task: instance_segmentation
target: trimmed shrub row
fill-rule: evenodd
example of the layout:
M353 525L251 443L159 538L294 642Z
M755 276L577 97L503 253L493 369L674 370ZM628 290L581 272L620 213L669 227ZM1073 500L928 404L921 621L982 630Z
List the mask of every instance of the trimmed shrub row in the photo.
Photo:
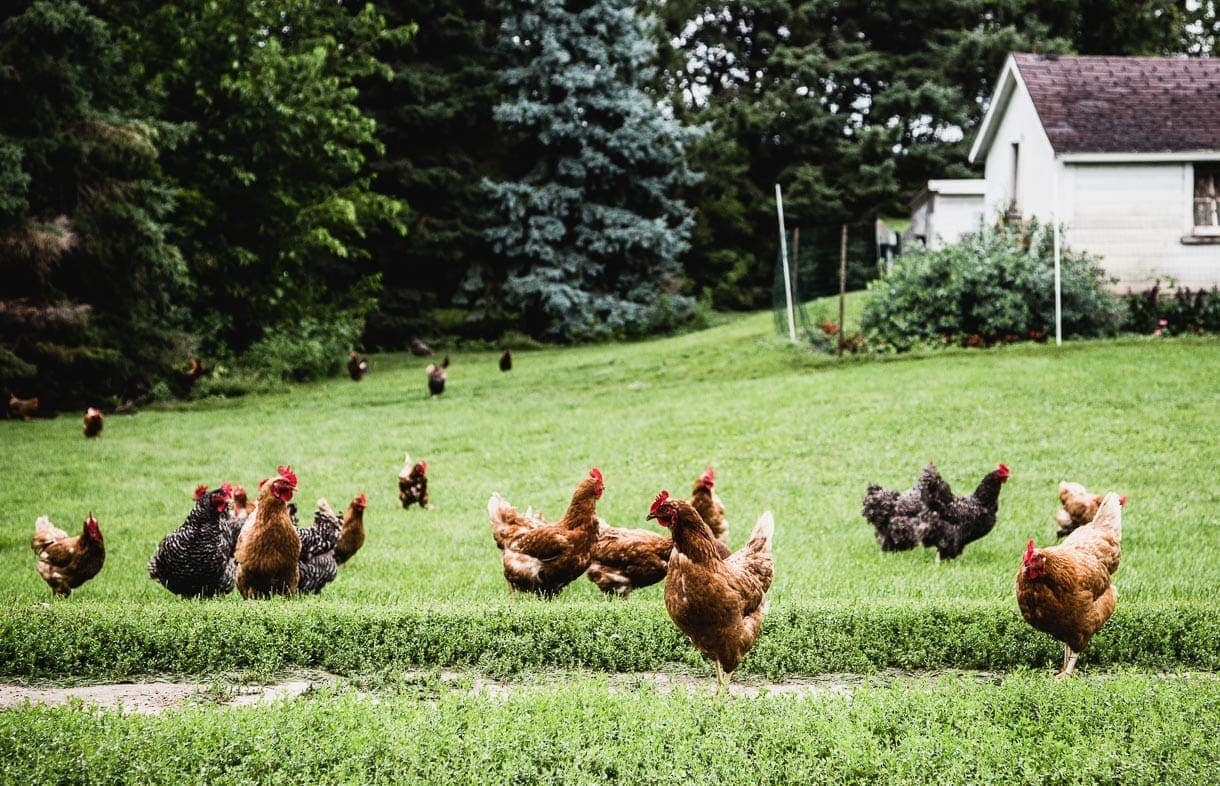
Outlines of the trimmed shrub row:
M676 662L698 667L702 660L660 609L614 603L555 606L529 601L504 607L456 607L415 611L319 604L218 606L198 603L144 609L137 616L124 606L56 606L10 609L0 619L0 670L7 676L116 678L155 673L205 674L238 670L272 671L289 668L319 668L347 674L414 668L474 668L498 675L538 669L586 669L611 672L655 670ZM997 670L1058 665L1062 646L1025 625L1011 603L874 604L833 603L772 609L759 642L741 669L770 676L905 669L955 668ZM1122 604L1082 657L1085 664L1220 669L1220 606Z

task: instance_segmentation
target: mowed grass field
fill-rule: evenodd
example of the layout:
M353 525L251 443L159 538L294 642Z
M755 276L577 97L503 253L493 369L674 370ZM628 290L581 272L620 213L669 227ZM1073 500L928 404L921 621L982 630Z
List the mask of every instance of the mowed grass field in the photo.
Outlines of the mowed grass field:
M11 569L0 573L0 670L7 682L70 683L183 675L219 685L310 668L346 676L340 687L272 707L221 708L208 696L155 718L76 708L17 708L0 711L0 782L254 783L259 782L775 782L912 783L1213 782L1220 737L1220 518L1220 339L1088 341L838 364L775 340L770 315L759 313L684 336L641 343L519 352L510 374L497 371L498 352L453 352L448 391L427 399L421 358L378 355L363 382L336 379L277 394L108 418L102 438L86 442L75 415L29 423L0 421L0 550ZM764 508L776 514L776 576L767 624L735 681L800 680L835 672L873 674L853 692L727 699L699 689L657 690L650 678L610 684L606 673L661 671L711 683L711 671L668 621L659 585L624 600L603 598L582 578L551 603L508 596L485 512L492 491L557 518L590 466L602 468L607 484L598 512L615 526L643 527L651 498L662 486L682 496L708 464L714 465L736 547ZM368 495L367 544L320 597L264 602L180 600L147 578L145 566L161 537L184 519L195 485L232 480L251 488L283 462L297 470L303 518L319 495L340 507L360 491ZM1049 678L1063 650L1020 620L1012 583L1026 541L1053 542L1057 484L1065 478L1127 494L1118 611L1080 659L1080 677L1065 684ZM952 562L935 566L931 550L882 555L858 507L870 481L905 490L929 457L961 494L1001 460L1011 467L994 532ZM65 601L52 601L28 547L35 517L45 513L74 534L92 510L108 544L104 571ZM428 461L433 510L399 508L395 480L405 452ZM470 690L480 674L507 679L507 693ZM919 676L941 669L984 669L983 678ZM429 676L444 669L469 676L454 685ZM897 680L885 669L917 673Z

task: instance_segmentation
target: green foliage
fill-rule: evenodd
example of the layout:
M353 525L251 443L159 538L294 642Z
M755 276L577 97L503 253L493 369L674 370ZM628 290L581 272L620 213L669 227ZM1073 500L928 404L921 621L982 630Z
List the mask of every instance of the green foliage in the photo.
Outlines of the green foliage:
M902 352L918 345L957 343L973 346L1031 338L1043 339L1054 332L1054 264L1051 232L1036 225L1025 231L998 230L979 233L935 251L921 251L898 260L890 274L870 284L870 298L861 317L862 328L872 339ZM1106 291L1108 276L1092 257L1064 248L1061 255L1062 324L1064 337L1112 335L1118 326L1118 301Z
M161 6L155 14L131 14L132 34L145 55L141 66L157 86L156 110L192 132L163 156L163 165L182 190L179 225L194 280L192 312L208 330L204 348L214 353L242 352L274 325L292 325L307 317L338 308L362 316L371 306L378 279L364 264L368 256L364 238L373 227L401 228L402 202L375 191L368 159L381 152L373 120L358 107L355 81L388 74L372 52L377 43L398 36L372 8L320 2L224 5L202 1Z
M91 781L196 784L271 782L399 783L403 782L514 783L752 784L757 783L924 784L931 773L942 784L1208 783L1220 749L1220 682L1211 675L1155 675L1120 673L1104 679L1057 682L1043 675L1021 674L985 681L957 675L906 681L878 678L847 686L814 684L811 697L769 696L728 700L681 687L668 691L570 674L556 684L526 683L504 696L423 676L372 696L344 687L252 710L201 705L159 714L20 706L0 714L0 778L16 783Z
M772 192L776 181L784 186L788 225L810 228L905 211L905 202L932 178L970 176L964 159L1005 58L1010 51L1077 52L1084 54L1171 54L1196 48L1181 0L1079 0L1050 4L1019 0L921 0L897 4L872 1L779 0L715 4L684 0L654 4L665 21L659 41L665 52L659 88L672 96L681 120L712 126L707 141L693 150L694 162L709 178L688 192L688 200L702 222L693 236L690 268L694 291L712 291L717 305L734 306L734 295L716 291L721 278L730 277L747 306L763 307L777 247Z
M502 86L509 95L492 113L503 132L516 140L512 154L520 163L505 181L484 181L495 216L485 234L505 270L491 273L493 291L483 299L485 307L502 303L505 311L518 314L528 333L567 341L606 337L637 336L683 323L692 311L693 301L677 292L681 287L679 259L687 248L692 216L674 191L694 181L683 151L701 132L668 119L644 89L651 76L656 47L648 37L648 25L629 0L515 2L502 27L501 40L511 66L502 72ZM475 291L488 287L485 274L476 273L468 285Z
M0 266L4 274L0 297L7 307L0 323L0 342L28 367L21 382L29 393L37 393L47 410L100 403L169 375L173 363L167 348L186 341L180 297L186 281L184 259L171 237L171 216L176 202L157 161L162 134L172 134L173 127L144 119L132 105L133 80L121 65L122 50L111 25L83 3L21 2L0 17L0 103L7 107L0 120Z
M1159 336L1186 333L1220 332L1220 290L1214 288L1210 290L1201 289L1193 292L1188 288L1174 288L1173 294L1163 293L1159 284L1141 293L1128 292L1123 298L1125 308L1122 325L1122 330Z
M423 609L363 607L323 600L255 605L231 598L216 602L181 602L150 607L137 616L120 606L93 604L52 609L35 608L0 618L0 663L8 676L51 678L67 674L90 679L120 679L161 672L203 674L250 670L265 672L301 667L349 674L424 668L475 668L498 675L546 669L582 669L611 672L652 671L679 663L700 670L702 661L657 603L584 602L477 605ZM1025 624L1010 598L1003 602L874 602L834 601L778 607L767 618L765 632L742 666L742 673L765 674L770 678L831 673L873 673L886 669L964 669L1003 670L1052 667L1062 659L1062 646ZM1220 668L1220 609L1183 604L1123 605L1082 656L1085 668L1124 665L1146 668Z
M358 337L362 328L361 319L352 315L338 315L323 321L308 317L292 325L279 325L268 328L264 338L252 344L239 361L246 369L256 369L260 375L274 381L306 381L332 375L338 371L347 352Z

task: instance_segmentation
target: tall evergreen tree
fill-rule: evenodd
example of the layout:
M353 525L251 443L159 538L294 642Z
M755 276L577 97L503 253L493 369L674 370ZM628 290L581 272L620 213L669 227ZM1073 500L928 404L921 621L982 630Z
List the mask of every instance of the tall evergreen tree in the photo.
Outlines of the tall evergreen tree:
M83 3L37 1L12 4L0 15L0 236L0 387L39 396L46 410L110 402L116 394L138 394L172 373L173 364L189 350L190 338L181 330L186 318L177 300L187 287L186 266L172 236L173 193L157 158L177 129L144 116L135 110L137 84L123 68L123 53L113 27Z
M483 176L498 177L504 157L499 135L488 131L493 127L491 111L499 100L496 44L502 12L500 0L408 0L377 4L391 26L422 23L407 42L383 41L375 53L394 70L391 80L365 79L360 103L378 121L378 135L386 150L373 164L381 189L411 205L406 236L392 232L374 232L370 245L383 281L377 310L369 317L364 340L375 346L403 348L413 335L425 335L432 326L436 308L450 305L468 268L485 266L489 254L483 236L488 201L480 183Z
M485 181L495 217L486 235L506 265L501 291L484 302L500 299L505 308L518 313L531 333L567 340L642 333L683 317L693 304L678 293L682 285L679 259L687 249L692 218L675 191L695 180L685 160L685 149L701 132L670 119L644 89L651 79L657 51L648 26L631 0L515 0L503 26L502 40L514 65L503 72L502 81L513 95L493 112L501 129L515 141L514 160L520 163L506 182Z

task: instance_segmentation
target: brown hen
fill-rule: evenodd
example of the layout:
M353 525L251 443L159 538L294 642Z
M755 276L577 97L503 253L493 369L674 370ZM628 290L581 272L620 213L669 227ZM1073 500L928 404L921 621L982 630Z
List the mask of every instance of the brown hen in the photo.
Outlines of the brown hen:
M1059 496L1062 506L1054 515L1057 525L1056 538L1063 538L1076 529L1092 521L1104 497L1100 494L1090 494L1082 484L1064 481L1059 484ZM1119 506L1125 505L1126 496L1119 496Z
M236 545L235 557L237 564L236 585L243 598L267 598L273 595L295 596L298 590L301 541L287 506L294 494L297 478L291 467L279 466L276 479L266 479L261 483L254 510L239 534Z
M728 524L724 517L725 510L723 504L714 490L715 480L715 471L710 465L695 483L692 489L690 502L712 531L715 537L722 541L727 543L728 533Z
M366 495L362 493L351 500L344 518L334 552L336 562L341 565L353 556L361 547L365 539L365 532L363 519L367 501Z
M37 518L31 546L38 558L37 568L39 573L57 596L68 597L71 591L95 576L102 568L105 557L105 545L97 522L90 513L84 524L82 533L75 537L69 537L66 532L54 526L47 516Z
M668 562L665 589L665 603L670 616L698 650L716 666L718 690L725 687L741 661L757 640L768 609L766 594L772 584L773 562L771 547L774 525L772 513L768 510L760 516L746 545L726 558L722 558L711 530L690 503L669 497L663 490L654 501L648 516L672 531L675 549Z
M1063 666L1057 676L1066 677L1073 673L1079 654L1110 617L1115 609L1116 595L1110 576L1118 569L1121 556L1121 528L1122 508L1117 494L1106 495L1091 523L1077 529L1060 545L1036 549L1032 539L1028 542L1022 565L1016 577L1016 596L1022 616L1034 628L1050 635L1065 645Z
M511 590L534 593L545 598L553 598L567 585L584 574L589 566L599 527L595 505L605 489L601 471L594 467L575 490L565 515L552 525L537 516L531 517L520 514L498 494L493 494L488 503L488 510L495 542L502 553L503 572Z

